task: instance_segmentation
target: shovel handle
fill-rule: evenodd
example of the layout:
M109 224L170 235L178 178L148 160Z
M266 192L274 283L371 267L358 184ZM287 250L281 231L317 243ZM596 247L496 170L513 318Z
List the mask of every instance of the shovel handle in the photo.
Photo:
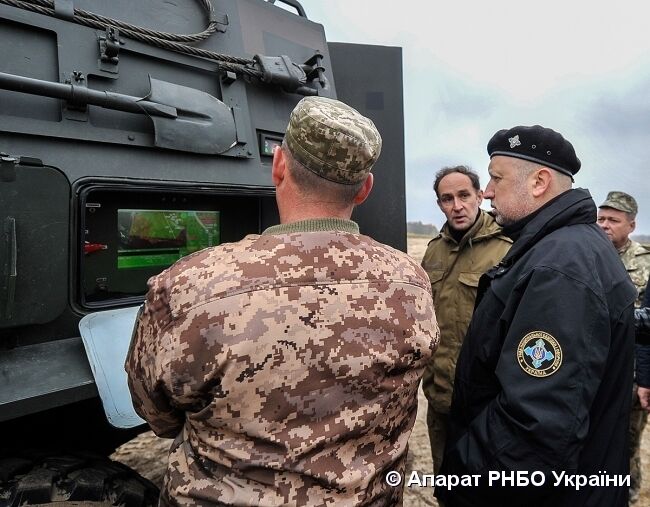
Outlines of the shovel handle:
M105 91L99 91L76 85L52 82L4 73L0 72L0 89L61 99L80 105L94 105L109 109L170 118L177 118L176 108L163 104L156 103L131 96Z

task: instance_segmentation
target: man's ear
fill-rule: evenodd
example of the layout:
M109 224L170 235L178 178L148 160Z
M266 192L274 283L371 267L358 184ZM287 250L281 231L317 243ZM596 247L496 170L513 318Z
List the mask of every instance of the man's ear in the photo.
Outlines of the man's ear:
M634 231L636 226L636 224L635 219L634 219L630 221L631 230L630 233Z
M532 178L533 176L532 187L532 195L535 197L539 197L545 194L551 185L553 178L551 173L551 169L543 167L533 173Z
M353 201L355 205L359 205L365 201L369 195L373 187L374 177L372 173L369 173L366 178L362 186L355 196Z
M281 147L277 146L274 150L273 154L272 173L272 178L273 184L277 187L284 180L286 169L286 158L283 151Z

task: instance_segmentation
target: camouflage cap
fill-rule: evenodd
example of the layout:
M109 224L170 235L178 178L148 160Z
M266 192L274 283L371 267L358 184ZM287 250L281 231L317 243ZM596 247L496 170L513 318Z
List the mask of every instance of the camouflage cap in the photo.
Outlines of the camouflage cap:
M286 143L291 153L296 160L312 172L328 180L343 184L355 184L364 180L379 156L382 144L381 137L373 122L349 106L339 101L323 97L306 97L299 102L291 114L285 137Z
M607 194L606 200L598 208L605 208L603 207L611 208L628 213L630 213L636 216L638 209L636 200L630 195L621 191L612 191Z

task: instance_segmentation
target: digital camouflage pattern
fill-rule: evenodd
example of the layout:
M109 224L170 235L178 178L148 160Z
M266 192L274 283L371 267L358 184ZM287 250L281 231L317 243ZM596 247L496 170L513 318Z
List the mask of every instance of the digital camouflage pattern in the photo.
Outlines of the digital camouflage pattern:
M650 275L650 250L649 250L636 241L630 240L628 244L619 252L620 257L638 292L638 297L635 304L636 307L640 307L645 293L645 289Z
M338 231L251 235L237 243L225 244L193 253L152 279L144 308L136 327L126 366L135 408L159 436L174 437L161 502L185 506L225 504L250 505L391 505L400 503L403 490L387 486L384 475L391 470L404 471L408 440L416 417L418 383L439 339L428 279L422 269L403 253L361 235Z
M638 206L636 200L630 195L624 192L618 191L612 191L607 194L606 200L598 207L601 208L606 207L611 208L628 213L632 213L635 217L638 211Z
M344 184L355 184L363 181L380 155L382 143L381 137L373 122L351 107L339 101L323 97L306 97L301 100L292 112L285 136L286 144L294 158L309 170L328 180Z

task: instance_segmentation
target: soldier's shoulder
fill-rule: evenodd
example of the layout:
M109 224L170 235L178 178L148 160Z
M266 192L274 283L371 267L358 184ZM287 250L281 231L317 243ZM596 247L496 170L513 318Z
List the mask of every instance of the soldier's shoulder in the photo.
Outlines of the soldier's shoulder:
M650 248L637 242L632 240L629 248L629 252L632 256L636 257L640 257L644 262L650 262Z
M419 285L428 290L429 286L428 277L423 269L415 259L406 253L391 246L377 241L367 236L359 236L366 245L366 247L374 251L373 260L381 270L385 272L385 280L395 279L394 280L400 279L409 283L413 283Z
M635 258L636 264L643 267L648 271L650 271L650 250L646 250L637 254Z
M423 267L428 264L430 259L436 259L442 256L446 256L451 248L452 248L452 244L448 241L446 241L442 234L438 234L437 236L431 239L428 243L424 253L421 260L421 264Z
M428 241L425 253L437 250L438 249L447 247L449 243L445 238L444 233L440 232Z
M430 240L429 239L428 245L436 244L444 239L443 235L440 231L439 233Z
M221 291L224 280L232 280L235 286L243 275L242 271L247 266L256 263L255 255L251 251L252 245L259 240L260 235L250 235L237 242L225 243L198 251L183 257L156 277L159 285L165 285L172 295L185 294L190 299L194 297L201 299L200 294Z
M477 236L485 236L486 241L489 241L494 243L501 242L511 245L513 243L512 239L505 235L501 226L496 221L492 214L481 209L483 215L484 223L483 227L477 232Z
M169 276L174 277L185 274L189 271L208 269L223 269L228 267L227 263L219 262L215 262L221 259L240 255L246 252L260 237L259 235L249 235L238 242L225 243L215 246L206 248L190 254L181 258L174 264L168 268Z
M513 243L512 239L501 232L498 232L493 235L487 239L488 242L497 243L501 243L505 244L509 248Z
M390 262L396 259L407 264L411 264L415 263L414 259L404 252L390 245L378 241L368 236L363 235L359 235L360 243L365 246L363 248L376 251L379 255L378 260L381 259Z

